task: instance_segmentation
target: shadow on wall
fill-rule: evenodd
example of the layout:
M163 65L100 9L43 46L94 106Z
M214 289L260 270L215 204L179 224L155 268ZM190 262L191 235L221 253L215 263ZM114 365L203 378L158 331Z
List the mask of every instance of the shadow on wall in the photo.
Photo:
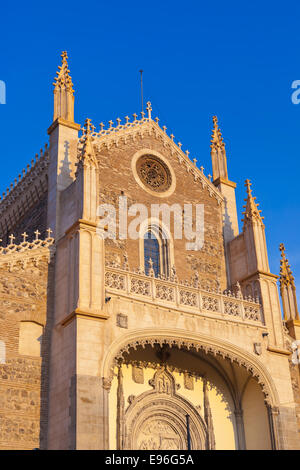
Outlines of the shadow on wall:
M232 223L229 215L228 208L228 202L226 197L224 201L225 210L223 218L224 228L224 235L226 240L228 241L233 239L234 238L235 238L234 232L232 227Z
M73 182L73 178L71 177L72 169L71 171L70 152L70 145L68 141L65 141L64 144L64 159L63 159L61 167L59 169L58 179L58 183L59 189L63 189L67 187Z

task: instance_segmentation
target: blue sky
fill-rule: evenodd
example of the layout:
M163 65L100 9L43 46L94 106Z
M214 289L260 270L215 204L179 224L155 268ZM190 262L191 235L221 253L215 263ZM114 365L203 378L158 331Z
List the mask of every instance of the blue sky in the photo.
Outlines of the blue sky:
M280 255L278 245L283 241L298 285L298 298L300 294L300 252L299 248L300 212L298 182L299 164L300 105L291 104L292 82L300 78L300 37L299 32L300 4L296 2L256 1L248 2L218 1L211 2L195 1L122 1L106 2L102 1L49 3L43 2L18 2L2 4L1 11L0 49L1 53L0 80L5 81L7 89L7 105L0 105L0 127L2 170L0 176L0 190L1 194L47 140L47 129L51 123L53 108L52 85L62 50L68 50L70 67L76 93L75 120L81 124L86 117L91 117L95 125L140 111L139 69L144 69L144 89L145 101L151 99L154 113L175 137L205 169L206 174L212 172L209 149L213 115L217 114L226 144L230 180L237 182L237 200L240 220L245 193L244 180L249 177L253 183L252 187L265 219L271 271L278 275Z

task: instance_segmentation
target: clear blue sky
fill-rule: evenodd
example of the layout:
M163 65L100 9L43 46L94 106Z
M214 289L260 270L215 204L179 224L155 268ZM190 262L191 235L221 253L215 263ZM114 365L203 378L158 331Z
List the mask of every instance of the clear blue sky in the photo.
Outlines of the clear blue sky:
M300 78L300 37L299 32L300 2L256 1L246 2L218 1L118 1L110 2L101 0L85 2L2 2L1 15L0 48L1 52L0 79L7 83L7 105L0 105L1 168L0 181L1 193L47 140L47 128L51 123L53 108L52 85L62 50L68 50L70 67L76 93L75 110L76 121L80 123L87 117L91 117L95 125L140 111L139 69L144 68L144 92L146 100L151 99L154 112L167 127L199 163L205 167L205 174L211 172L210 152L211 120L213 114L217 114L226 144L230 179L237 182L237 200L240 220L245 193L244 180L249 177L253 182L253 189L265 217L271 272L279 273L279 242L285 243L289 260L295 275L300 296L300 261L299 238L300 226L299 187L299 169L300 106L291 103L291 83Z

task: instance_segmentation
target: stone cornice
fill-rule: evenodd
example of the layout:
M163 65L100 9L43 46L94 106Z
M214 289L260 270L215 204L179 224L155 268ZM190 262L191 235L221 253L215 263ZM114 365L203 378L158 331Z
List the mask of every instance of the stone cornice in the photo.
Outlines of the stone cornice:
M81 129L81 125L74 122L68 121L60 117L59 117L50 125L47 131L47 132L49 136L58 125L63 125L63 126L71 128L78 131Z
M66 230L65 235L68 235L73 233L81 229L86 229L90 230L95 231L97 227L97 223L95 222L89 221L82 219L78 219L75 223Z
M63 319L59 324L60 326L65 327L75 319L82 318L82 319L93 320L101 320L101 321L109 319L109 315L103 311L99 312L90 311L84 310L77 308Z
M273 280L277 280L279 277L280 276L270 273L269 273L262 271L256 271L252 273L239 280L240 283L250 279L254 277L261 277L259 276L265 277L269 277L273 279Z
M274 346L269 345L267 348L268 351L274 353L281 355L288 356L290 356L292 354L291 351L289 351L285 349L278 348Z
M236 183L226 179L222 177L220 177L213 181L213 183L216 187L217 186L221 184L224 184L231 187L235 189L237 185L236 184Z

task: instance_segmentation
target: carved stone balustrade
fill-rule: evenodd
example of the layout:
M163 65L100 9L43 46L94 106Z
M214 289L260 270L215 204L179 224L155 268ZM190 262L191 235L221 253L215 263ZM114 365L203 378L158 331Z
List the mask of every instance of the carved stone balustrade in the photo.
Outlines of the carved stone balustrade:
M133 299L133 298L153 303L153 304L190 312L194 314L209 315L223 318L227 320L247 322L253 323L254 322L263 324L263 315L262 308L258 300L252 299L244 299L231 293L210 292L200 288L193 287L192 281L190 286L186 286L187 282L183 283L147 276L144 274L128 271L115 266L107 266L105 276L105 286L107 292L116 294Z

